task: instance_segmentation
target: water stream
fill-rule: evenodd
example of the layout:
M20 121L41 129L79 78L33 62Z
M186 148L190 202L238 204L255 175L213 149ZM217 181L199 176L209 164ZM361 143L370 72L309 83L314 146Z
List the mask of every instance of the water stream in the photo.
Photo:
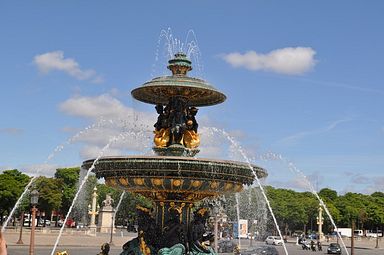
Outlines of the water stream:
M306 175L291 162L283 157L283 156L278 154L272 153L268 153L266 158L277 159L283 162L288 165L288 168L294 173L298 175L303 178L306 184L310 191L318 200L320 204L323 208L330 220L335 230L338 229L328 209L328 208L324 202L320 197L312 184L308 179ZM347 248L339 232L337 231L336 230L339 239L341 242L343 247L346 252L347 255L349 255L348 249Z
M82 135L88 131L92 130L93 129L102 127L105 123L108 123L108 121L101 119L101 120L93 124L88 126L70 138L64 143L59 145L49 154L47 158L44 162L43 165L48 164L49 161L54 158L56 154L57 154L63 150L65 146L70 144ZM33 183L38 177L41 170L40 168L35 172L35 176L32 177L29 182L25 187L24 190L20 196L9 214L4 223L1 229L1 232L4 232L6 227L9 223L20 204L22 200L25 196L28 193L29 189ZM109 121L110 124L112 122L110 121Z
M273 219L274 223L276 227L281 240L283 240L283 237L278 224L267 196L266 195L264 188L261 183L260 180L257 175L252 166L249 159L241 147L226 131L216 128L212 127L212 131L220 133L223 134L240 153L246 162L249 166L249 167L253 172L255 178L265 200L270 213ZM286 246L284 242L282 242L283 248L285 252L286 255L288 255L288 252Z
M193 61L196 71L196 77L202 77L203 69L201 58L201 52L198 45L197 38L193 30L191 29L188 31L185 40L183 41L174 36L171 27L167 29L161 29L159 37L157 43L155 54L155 61L152 66L151 77L154 77L157 72L156 68L157 62L163 62L165 63L160 63L162 67L170 59L174 58L175 53L184 52L191 61ZM160 55L160 49L162 45L164 48L164 56ZM169 74L161 73L165 76ZM161 69L164 70L164 68Z
M53 255L56 250L57 246L59 242L66 224L74 206L74 205L78 198L80 193L90 174L95 167L99 159L103 156L105 151L109 148L112 143L118 141L121 136L113 137L109 140L108 144L104 146L98 156L94 161L92 165L87 171L87 172L82 181L76 193L72 203L70 207L60 230L57 238L51 253L51 255Z
M119 209L123 199L126 193L126 191L123 191L121 195L120 196L118 203L114 211L114 213L113 217L114 221L112 222L113 226L113 228L112 228L113 230L115 226L116 216L116 215Z
M310 191L317 199L329 218L335 230L337 227L326 205L322 199L321 199L313 186L306 176L291 162L290 162L280 155L272 153L268 153L266 157L262 158L265 159L277 159L287 164L289 169L296 174L297 174L304 179ZM235 140L234 138L229 135L226 131L215 128L210 128L215 132L221 134L226 137L242 156L253 171L250 160L245 153L239 144ZM277 222L270 206L270 205L260 181L255 174L255 178L261 190L272 216L280 236L282 238L281 232L278 226ZM349 255L346 245L341 237L340 233L337 234L347 255ZM284 243L283 242L284 249L287 255L288 254Z
M240 230L240 217L239 200L239 194L237 193L235 193L236 207L236 211L238 222L237 228L238 238L238 246L239 250L241 249L241 245Z

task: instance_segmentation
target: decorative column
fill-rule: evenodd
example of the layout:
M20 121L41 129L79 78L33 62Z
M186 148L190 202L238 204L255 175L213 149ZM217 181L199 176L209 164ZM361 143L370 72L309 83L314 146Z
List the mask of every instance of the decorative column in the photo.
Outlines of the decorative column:
M324 235L322 231L323 219L324 221L322 214L323 209L322 209L321 205L319 205L317 221L319 237L319 240L322 241L324 237Z
M93 190L92 199L92 205L89 205L88 208L89 209L88 214L91 216L90 223L89 227L95 229L96 229L95 218L96 220L96 215L98 214L97 205L97 197L98 197L97 193L97 189L96 186Z

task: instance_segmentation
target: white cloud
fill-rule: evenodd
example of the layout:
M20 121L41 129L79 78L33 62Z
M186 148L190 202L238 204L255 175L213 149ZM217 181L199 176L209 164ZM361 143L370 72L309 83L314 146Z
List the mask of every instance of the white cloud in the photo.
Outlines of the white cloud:
M34 62L41 73L47 74L52 71L60 71L64 72L73 77L79 80L89 80L95 83L99 83L103 81L103 78L99 75L94 70L90 69L81 69L79 64L75 60L71 58L64 58L64 51L54 51L34 56Z
M136 114L133 108L128 108L122 104L119 100L107 94L101 94L103 95L92 97L78 96L71 98L60 104L60 110L70 115L92 119L97 119L103 117L109 119L115 119L120 118L125 119Z
M20 167L21 169L19 170L26 174L32 176L45 176L52 177L56 171L57 168L59 168L59 166L54 164L50 164L44 163L44 164L24 165Z
M105 155L120 155L127 154L133 151L143 153L151 149L152 144L153 134L153 125L156 121L157 117L155 113L146 113L140 112L132 108L124 106L119 100L107 94L103 94L95 97L86 97L78 96L71 98L60 104L60 110L69 115L87 119L97 123L83 131L80 131L74 140L84 144L80 152L80 156L84 159L97 157L102 153ZM102 148L110 143L110 147L106 150L102 152ZM65 131L76 130L71 127L66 127ZM111 142L114 137L118 137L117 141Z
M297 75L302 74L310 70L315 66L316 62L314 58L316 52L312 48L308 47L289 47L287 48L277 49L270 52L266 54L258 53L254 51L249 51L244 54L238 53L238 52L226 54L222 57L225 61L235 67L242 67L254 71L262 70L291 75Z
M86 119L96 123L82 131L75 128L66 126L62 131L73 133L77 132L81 135L74 135L75 139L70 140L84 144L80 151L80 155L82 159L94 158L98 156L102 153L102 148L109 143L112 138L119 137L118 141L112 143L110 147L102 155L114 155L139 154L150 153L153 145L153 126L157 119L157 115L154 110L151 112L140 112L124 105L115 97L108 94L104 94L95 97L77 96L70 98L59 105L60 110L66 114ZM238 151L232 147L230 142L223 133L215 129L207 127L204 123L210 123L206 116L199 116L203 121L199 122L200 125L199 130L201 141L199 157L216 158L220 158L245 161ZM244 132L236 131L229 134L237 140L244 136Z

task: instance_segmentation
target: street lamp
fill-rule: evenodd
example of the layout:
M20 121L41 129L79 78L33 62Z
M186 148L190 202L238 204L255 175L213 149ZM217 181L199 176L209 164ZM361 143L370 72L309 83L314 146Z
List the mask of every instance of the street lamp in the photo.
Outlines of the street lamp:
M38 203L39 196L39 192L37 190L33 190L30 194L31 198L32 212L32 223L30 239L29 255L34 255L34 237L35 227L36 209L37 211L36 206Z
M379 235L378 226L376 229L376 244L375 248L379 248Z
M113 208L112 211L113 209L112 213L111 218L112 216L111 223L110 238L109 244L112 245L113 245L113 239L112 241L113 237L114 225L115 212Z
M22 234L24 222L24 211L22 211L21 214L21 224L20 229L19 240L15 243L18 244L24 244L22 240Z

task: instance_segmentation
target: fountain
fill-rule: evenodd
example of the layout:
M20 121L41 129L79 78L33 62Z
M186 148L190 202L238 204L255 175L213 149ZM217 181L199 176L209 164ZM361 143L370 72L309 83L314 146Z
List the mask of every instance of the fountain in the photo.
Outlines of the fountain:
M206 234L205 224L209 216L209 209L204 207L196 208L195 203L205 198L213 198L225 192L240 192L244 185L250 185L257 179L267 177L267 172L258 166L247 163L232 161L194 158L199 151L200 138L198 132L198 124L195 117L198 111L197 107L215 105L225 101L226 96L202 79L187 76L188 71L192 70L192 64L185 54L181 52L176 54L169 62L168 69L172 70L172 75L155 78L132 91L132 96L137 100L154 105L158 114L158 119L154 126L154 145L153 150L157 156L138 156L104 157L84 161L82 167L86 169L92 169L98 178L104 178L106 185L130 192L141 194L153 201L153 208L138 207L139 222L138 237L124 244L121 255L130 254L215 254L212 248L204 243L213 238L212 234Z

